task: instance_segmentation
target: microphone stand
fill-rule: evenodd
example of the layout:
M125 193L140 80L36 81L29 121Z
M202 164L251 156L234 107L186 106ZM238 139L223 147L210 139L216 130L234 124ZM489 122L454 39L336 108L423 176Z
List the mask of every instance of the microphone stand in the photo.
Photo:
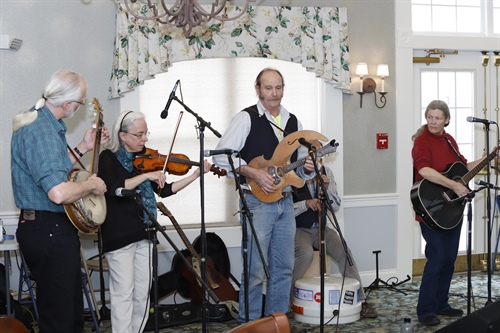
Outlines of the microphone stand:
M204 186L204 134L205 128L209 128L216 137L220 138L222 135L212 127L210 123L205 121L205 120L192 110L174 95L172 99L176 101L195 117L198 123L200 149L199 153L200 167L200 194L201 216L201 228L200 232L201 246L201 266L200 264L202 280L206 281L206 256L207 248L206 239L205 216ZM207 319L204 312L207 310L207 301L205 295L207 287L207 284L202 284L202 309L203 313L202 320L202 331L203 333L207 332ZM211 291L210 288L207 289Z
M487 230L487 251L488 249L487 258L487 276L488 274L487 285L488 297L485 305L489 305L492 301L491 296L491 278L492 274L491 257L491 235L492 231L491 214L491 191L490 187L487 187L487 196L486 201L487 209L486 207L487 214L486 218ZM490 135L489 123L484 123L486 131L486 151L488 154L490 150L489 133ZM486 170L486 182L490 185L490 178L491 172L489 166Z
M325 239L324 226L326 226L326 206L327 204L325 200L330 200L326 197L327 193L321 184L323 180L316 164L314 162L315 167L317 181L316 186L317 197L320 202L321 210L318 214L318 228L320 243L320 292L321 296L320 301L320 333L323 333L324 329L324 309L325 283L326 264L325 243ZM310 150L310 154L311 158L315 161L316 155L314 150Z
M105 292L105 287L103 267L103 261L102 254L103 256L102 245L102 235L99 228L97 232L98 254L99 273L100 285L100 289L101 307L99 311L100 312L101 320L105 320L110 319L110 309L106 307Z
M471 250L472 234L472 200L475 196L475 193L487 188L484 186L474 190L470 191L466 196L467 200L467 217L468 221L467 228L467 314L468 316L471 312L472 284L471 280L472 262Z
M239 177L235 177L235 182L241 202L242 207L240 211L242 218L242 241L243 263L244 285L245 295L244 293L245 315L245 322L249 322L249 309L248 286L248 246L247 221L250 226L252 233L254 239L262 262L264 271L268 280L270 279L270 275L267 264L263 255L261 247L254 228L252 216L253 215L248 207L239 181ZM231 154L227 154L228 160L234 175L236 175L234 164Z
M320 292L321 296L320 301L320 333L324 333L324 300L325 296L324 289L324 276L326 268L325 244L323 225L323 218L325 221L325 227L326 225L326 209L328 209L332 215L334 222L335 222L334 227L338 233L345 252L347 260L349 265L352 266L353 262L346 243L339 226L334 210L328 197L328 192L320 173L317 163L314 162L314 167L317 177L317 187L316 191L321 203L321 213L317 214L319 215L318 225L320 236ZM303 142L300 143L309 148L309 155L313 161L316 161L316 149L312 148L309 143ZM339 311L340 307L341 302L339 302ZM340 310L339 315L340 317Z
M199 275L179 249L171 239L165 232L165 227L161 226L153 214L145 206L140 195L134 193L133 197L136 203L140 205L153 223L153 227L146 230L153 231L153 253L152 257L153 277L154 283L153 290L154 328L154 332L159 333L158 318L158 311L159 307L158 302L158 262L157 239L156 232L161 232L162 234L182 260L186 266L202 286L203 295L205 295L204 291L206 290L208 294L214 301L216 303L220 302L218 298L212 290L206 285L205 280L201 277ZM202 307L202 320L206 320L206 313Z

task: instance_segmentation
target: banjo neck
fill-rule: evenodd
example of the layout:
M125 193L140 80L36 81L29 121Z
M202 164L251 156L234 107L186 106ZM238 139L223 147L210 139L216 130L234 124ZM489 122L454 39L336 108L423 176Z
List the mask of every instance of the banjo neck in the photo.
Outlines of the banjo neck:
M102 108L97 98L93 98L94 112L95 117L96 115L96 119L94 127L96 131L94 140L91 163L89 171L92 174L97 173L98 169L98 165L100 148L100 143L101 139L102 129L104 125L102 112Z

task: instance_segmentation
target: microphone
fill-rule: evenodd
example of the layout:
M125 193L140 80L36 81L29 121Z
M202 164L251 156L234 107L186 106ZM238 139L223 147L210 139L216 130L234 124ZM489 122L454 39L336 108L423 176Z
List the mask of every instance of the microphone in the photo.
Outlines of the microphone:
M137 194L140 194L141 191L139 190L131 190L120 187L115 190L115 195L119 197L122 197L133 196Z
M230 155L234 153L238 153L238 151L237 150L227 149L222 149L218 150L205 150L204 152L204 156L207 157L215 155L219 155L224 154Z
M469 122L477 122L485 124L496 124L496 122L494 121L492 121L485 119L478 118L470 116L465 119Z
M169 96L168 100L164 109L161 113L161 118L164 119L168 116L168 110L175 95L176 90L178 85L180 82L180 80L177 80Z
M484 186L488 188L496 190L500 190L500 187L497 186L493 184L488 183L478 179L476 179L474 183L479 186Z
M311 151L315 151L316 149L316 147L314 146L309 142L303 138L299 138L298 140L300 144L306 147Z

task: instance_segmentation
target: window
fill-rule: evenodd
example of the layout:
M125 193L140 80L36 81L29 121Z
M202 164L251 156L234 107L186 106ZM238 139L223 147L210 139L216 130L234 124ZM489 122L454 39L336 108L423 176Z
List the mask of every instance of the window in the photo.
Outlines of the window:
M493 0L492 20L491 20L493 23L493 32L496 34L500 34L500 0Z
M304 128L319 131L319 88L322 83L313 73L308 73L300 64L260 58L236 58L234 59L207 59L175 63L166 74L156 75L155 79L148 80L140 88L140 110L146 114L150 135L147 147L158 150L162 154L167 155L171 145L180 112L185 109L175 99L170 106L168 116L165 120L160 118L160 114L176 81L181 80L176 95L187 107L211 124L214 129L223 134L233 116L247 106L254 105L257 101L254 85L255 79L260 70L266 67L272 67L281 71L285 81L285 90L282 104L300 120ZM204 177L205 223L228 222L238 223L238 195L235 189L234 179L225 177L220 178L208 172ZM180 224L200 223L201 210L199 180L175 195L161 200ZM199 133L195 116L184 110L173 147L172 153L186 155L190 161L199 161L200 147ZM214 149L219 139L207 127L204 132L204 150ZM168 182L175 181L185 176L175 176L170 174L166 177ZM160 223L170 223L165 217L159 217Z
M485 36L500 33L500 0L489 0L485 1L475 0L412 0L412 27L414 32L438 32L445 33L478 34Z

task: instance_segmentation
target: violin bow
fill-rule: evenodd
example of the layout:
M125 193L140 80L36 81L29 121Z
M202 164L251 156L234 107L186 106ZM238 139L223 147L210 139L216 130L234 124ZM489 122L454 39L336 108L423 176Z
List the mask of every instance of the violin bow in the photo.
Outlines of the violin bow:
M175 141L182 118L184 111L180 111L177 122L172 141L170 148L168 152L167 159L166 157L163 169L163 173L165 173L168 162L172 152Z

